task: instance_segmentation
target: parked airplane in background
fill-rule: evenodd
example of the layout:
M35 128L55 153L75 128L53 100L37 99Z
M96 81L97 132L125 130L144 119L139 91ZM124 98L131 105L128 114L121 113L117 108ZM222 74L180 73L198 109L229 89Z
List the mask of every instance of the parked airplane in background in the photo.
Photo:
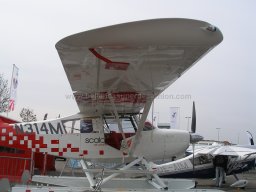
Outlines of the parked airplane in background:
M160 158L165 159L182 156L190 143L199 138L187 131L158 129L146 121L152 101L208 52L221 42L223 38L219 29L205 22L186 19L156 19L152 20L134 22L97 29L72 35L61 40L55 44L81 113L72 116L44 121L12 124L13 130L2 128L0 132L1 136L0 145L9 146L26 150L31 149L35 151L69 158L84 159L82 164L91 187L95 188L98 184L88 168L86 161L113 162L129 162L118 171L124 171L139 163L143 164L156 182L150 181L157 189L167 189L166 184L154 173L148 170L149 162ZM76 128L81 128L81 133L67 134L67 127ZM102 185L121 173L115 173L101 180ZM125 124L133 128L133 132L126 133Z
M151 168L157 172L161 177L168 178L215 178L215 168L213 164L213 158L217 155L225 155L229 157L229 160L226 173L226 176L233 175L237 181L230 186L237 187L244 187L248 184L248 180L239 180L236 174L238 174L249 170L255 167L256 149L254 145L242 145L244 146L236 145L226 145L218 143L214 143L213 145L207 145L199 146L194 152L190 150L190 154L188 156L169 163L158 165L151 163ZM254 144L253 139L249 139L251 143Z

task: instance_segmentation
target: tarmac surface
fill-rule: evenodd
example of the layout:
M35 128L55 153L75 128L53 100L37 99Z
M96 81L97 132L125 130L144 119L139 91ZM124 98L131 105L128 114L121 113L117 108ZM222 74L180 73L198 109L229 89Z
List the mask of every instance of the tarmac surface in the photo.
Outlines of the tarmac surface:
M244 192L256 192L256 170L250 170L250 171L240 174L237 175L239 179L243 179L248 180L248 185L244 188L246 189L242 189L231 187L229 186L232 184L236 181L234 177L235 176L230 176L226 177L226 184L223 184L223 186L221 188L215 187L215 180L211 179L196 179L197 183L198 181L198 187L196 188L204 188L219 189L224 191L233 192L239 192L237 191Z
M218 189L229 192L256 192L256 170L250 170L250 171L240 174L237 175L239 179L243 179L248 180L248 184L244 189L234 188L229 186L234 183L236 181L234 177L235 176L227 176L226 178L226 182L221 188L217 187L215 187L215 180L211 179L193 179L191 180L195 180L198 182L197 187L199 189ZM62 176L84 176L84 174L81 168L77 168L73 169L67 166L66 166L62 173ZM47 173L48 174L54 176L59 176L66 162L64 161L56 161L56 171Z

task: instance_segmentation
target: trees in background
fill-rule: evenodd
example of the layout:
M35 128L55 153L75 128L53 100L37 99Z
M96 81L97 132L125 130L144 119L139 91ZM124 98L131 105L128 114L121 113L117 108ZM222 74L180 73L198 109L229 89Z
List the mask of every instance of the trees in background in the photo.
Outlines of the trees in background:
M8 109L10 94L9 92L10 90L8 86L8 80L4 79L4 78L3 74L0 74L0 113L5 112L9 111L8 110Z
M21 117L23 122L28 122L37 121L37 118L32 109L26 108L22 108L21 112L20 113L20 117Z
M10 87L8 85L8 80L5 79L3 74L0 74L0 113L8 112L9 108L10 91ZM32 109L28 108L22 108L21 112L20 113L20 117L21 117L23 122L27 122L36 121L37 119L37 118ZM46 116L45 118L47 118Z

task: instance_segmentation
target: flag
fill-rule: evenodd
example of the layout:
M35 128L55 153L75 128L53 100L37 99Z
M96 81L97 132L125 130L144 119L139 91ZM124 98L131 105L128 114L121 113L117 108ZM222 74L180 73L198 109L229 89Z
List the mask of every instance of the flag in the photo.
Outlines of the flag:
M179 118L179 108L177 107L170 107L170 128L172 129L176 129L178 128Z
M13 69L11 83L10 93L9 106L9 111L13 111L15 106L16 96L17 92L18 80L18 71L19 69L14 65L13 64Z

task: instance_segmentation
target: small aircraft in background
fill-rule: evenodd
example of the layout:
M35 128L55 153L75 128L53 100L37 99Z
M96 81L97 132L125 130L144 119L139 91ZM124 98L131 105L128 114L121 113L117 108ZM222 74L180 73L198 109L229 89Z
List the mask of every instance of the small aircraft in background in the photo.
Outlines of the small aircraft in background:
M151 162L151 169L156 171L161 177L166 178L215 178L215 168L213 164L213 158L217 155L225 155L229 157L229 162L227 167L226 176L233 175L237 181L230 186L237 187L244 187L248 184L248 180L240 180L236 174L242 173L251 169L255 167L256 152L256 148L252 134L247 130L249 145L232 145L227 142L216 142L202 141L192 143L186 151L186 157L181 158L171 162L163 163L159 165ZM193 102L192 114L191 133L195 132L196 128L196 116L195 103Z
M236 174L242 173L251 169L255 167L256 151L255 145L226 145L218 143L214 143L213 145L203 146L199 146L194 152L190 150L190 155L172 162L164 164L158 165L151 163L151 168L157 172L161 177L168 178L215 178L215 168L213 164L213 158L217 155L224 155L229 157L226 173L227 176L232 175L235 177L236 181L230 186L243 188L248 184L248 180L240 180ZM252 136L249 143L254 144Z
M191 142L199 140L196 135L184 130L174 130L158 129L146 120L153 100L207 53L221 42L223 37L219 29L205 22L187 19L156 19L116 25L88 31L69 36L59 41L56 46L58 52L80 110L78 114L66 117L36 122L8 124L11 129L3 127L0 130L1 137L0 146L10 146L24 150L29 149L33 151L69 158L80 159L83 168L91 188L101 185L129 169L136 164L141 164L145 168L144 172L154 178L147 181L158 189L168 189L167 185L153 171L149 170L149 162L158 159L169 159L181 157ZM118 170L110 170L113 174L104 178L98 183L88 165L90 161L104 162L121 162L124 166ZM68 133L67 128L82 130L80 133ZM133 133L126 130L126 126L133 129ZM49 178L48 182L52 182L53 178Z

